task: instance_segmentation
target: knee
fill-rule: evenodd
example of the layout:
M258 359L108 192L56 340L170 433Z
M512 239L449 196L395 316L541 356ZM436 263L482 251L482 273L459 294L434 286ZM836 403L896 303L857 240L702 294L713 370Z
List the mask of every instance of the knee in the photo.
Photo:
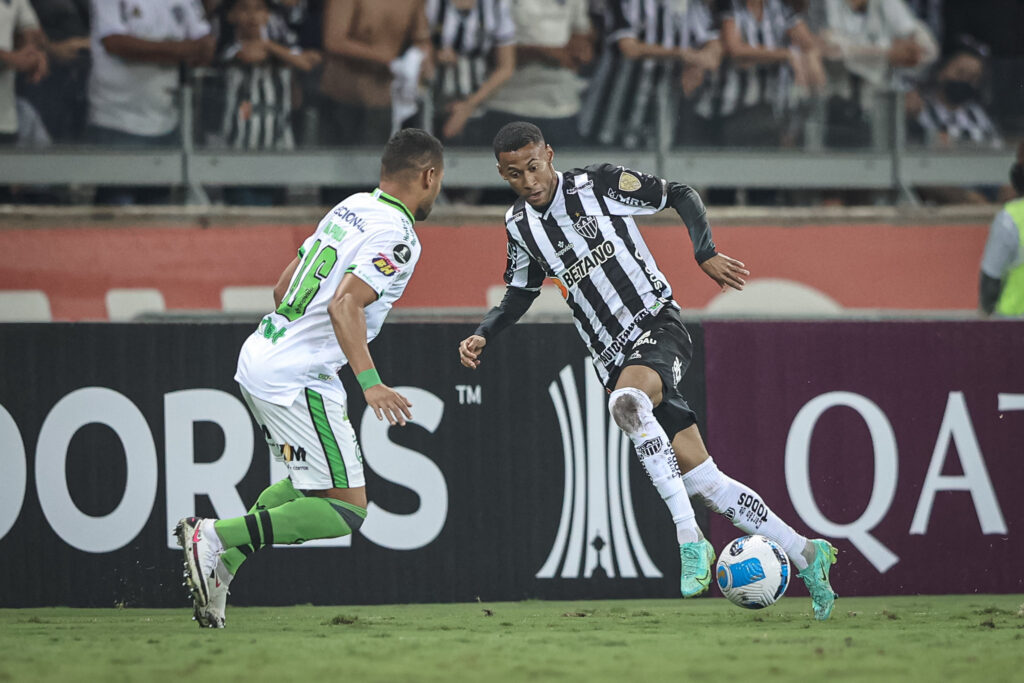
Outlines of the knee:
M646 413L651 411L652 405L649 397L643 392L634 388L625 388L613 391L609 399L608 407L613 420L624 432L631 433L639 431Z

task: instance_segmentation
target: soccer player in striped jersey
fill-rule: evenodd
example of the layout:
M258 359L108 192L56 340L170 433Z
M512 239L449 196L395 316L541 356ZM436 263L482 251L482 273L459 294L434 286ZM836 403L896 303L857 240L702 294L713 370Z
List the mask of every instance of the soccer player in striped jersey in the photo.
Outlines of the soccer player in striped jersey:
M748 272L743 263L716 251L702 200L691 187L618 166L599 164L560 173L552 167L554 152L535 125L518 121L501 128L493 143L500 173L520 198L506 214L507 247L506 294L501 304L490 311L474 333L459 344L461 364L473 369L479 366L482 350L500 331L517 322L535 298L545 277L554 278L572 311L577 328L592 356L597 373L610 393L609 408L613 420L631 440L648 475L668 507L675 523L681 558L681 595L692 598L708 590L715 553L696 523L690 499L695 496L746 533L768 536L785 550L811 592L815 619L828 619L836 599L827 578L837 550L825 540L807 540L776 516L756 492L720 472L704 446L693 412L678 389L692 354L692 345L669 286L631 217L673 208L686 224L698 264L721 288L743 289Z
M378 335L386 315L407 285L422 251L413 226L428 215L439 193L444 173L441 142L420 129L404 129L392 136L382 155L380 185L371 193L353 194L328 212L282 273L274 290L276 309L266 315L241 349L235 380L273 455L287 464L289 476L263 491L247 515L230 519L184 518L174 530L185 553L185 578L194 598L194 616L203 627L224 627L227 588L239 566L254 551L275 543L296 544L308 540L344 536L358 529L366 515L367 502L360 449L346 409L346 393L338 375L349 364L377 418L402 426L411 417L409 400L382 382L367 345Z

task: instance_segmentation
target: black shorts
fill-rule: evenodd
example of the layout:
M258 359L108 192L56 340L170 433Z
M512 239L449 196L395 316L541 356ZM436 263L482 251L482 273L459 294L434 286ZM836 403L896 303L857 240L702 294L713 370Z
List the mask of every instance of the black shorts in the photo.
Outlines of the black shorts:
M654 409L653 414L665 431L670 440L679 432L696 423L696 415L680 392L681 381L692 359L693 353L692 340L682 321L678 311L673 307L666 307L648 328L631 346L621 367L610 380L609 385L612 389L622 368L633 365L640 365L653 369L662 379L663 398L661 403Z

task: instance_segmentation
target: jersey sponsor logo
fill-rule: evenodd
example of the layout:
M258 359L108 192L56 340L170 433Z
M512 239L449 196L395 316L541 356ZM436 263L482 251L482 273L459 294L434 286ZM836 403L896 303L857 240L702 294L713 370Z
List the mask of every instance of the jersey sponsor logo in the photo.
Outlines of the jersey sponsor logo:
M337 207L333 210L333 214L338 217L339 222L351 225L361 232L364 232L367 226L367 220L361 217L354 211L342 205Z
M560 278L566 288L572 288L588 276L591 272L614 256L615 252L615 247L609 240L605 240L586 255L571 265L568 269Z
M578 186L570 187L566 188L565 193L568 195L573 195L591 188L594 186L593 180L588 180L582 184Z
M583 215L577 214L577 220L574 221L573 228L576 232L585 238L590 239L596 237L598 230L598 220L596 216Z
M619 189L625 192L633 192L641 188L641 182L634 174L624 170L620 174L618 185Z
M285 335L287 328L283 326L279 327L275 325L270 316L264 317L258 327L257 332L274 345Z
M610 188L606 191L606 197L624 205L639 208L645 208L653 206L649 203L638 198L628 196L621 194L614 189Z
M511 217L507 222L514 223L518 222L522 219L524 215L524 211L519 211L514 214Z
M323 231L323 232L337 241L342 241L347 234L347 230L332 221L330 221Z
M571 243L567 244L567 243L563 241L559 241L557 247L558 245L558 251L556 251L556 257L560 257L567 252L573 249L573 245Z
M406 244L402 243L395 246L392 252L395 262L401 265L408 263L411 257L412 253L411 247Z
M391 277L400 271L386 255L379 253L377 257L373 259L372 264L380 273L388 277Z

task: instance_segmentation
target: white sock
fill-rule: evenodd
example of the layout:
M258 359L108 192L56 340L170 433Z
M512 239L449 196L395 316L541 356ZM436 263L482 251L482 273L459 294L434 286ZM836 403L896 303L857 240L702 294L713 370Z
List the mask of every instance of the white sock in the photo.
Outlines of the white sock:
M664 430L653 416L653 405L649 397L642 391L632 388L614 390L609 399L609 409L618 426L629 436L645 470L669 509L676 527L677 539L680 544L699 541L702 536L695 520L695 515L684 485L676 458L670 442Z
M218 520L211 518L205 518L200 523L200 527L202 539L210 543L210 552L219 555L224 552L225 548L222 541L215 529L214 523Z
M758 494L745 485L732 479L720 472L713 460L710 458L682 476L688 496L701 496L708 508L722 514L738 528L748 534L760 534L779 544L799 572L809 564L803 553L808 544L807 538L798 534L787 524L771 511Z

